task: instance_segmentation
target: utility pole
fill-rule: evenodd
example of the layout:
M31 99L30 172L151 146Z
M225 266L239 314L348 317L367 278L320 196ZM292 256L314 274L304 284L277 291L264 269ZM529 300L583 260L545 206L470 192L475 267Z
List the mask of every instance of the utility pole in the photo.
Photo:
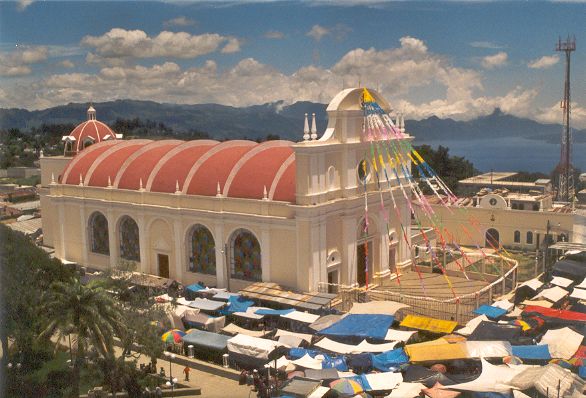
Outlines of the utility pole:
M550 231L551 227L550 222L551 221L547 220L546 233L545 237L544 258L544 270L546 274L546 277L545 282L548 282L551 278L551 268L549 260L549 249Z
M574 196L574 188L573 169L571 163L571 150L572 136L570 126L570 111L571 107L570 84L570 69L571 53L576 50L575 36L571 40L569 36L563 43L560 37L556 46L556 51L565 53L566 65L565 72L564 97L561 103L561 107L563 111L563 128L561 138L561 147L560 162L558 166L559 178L557 200L567 202L571 201Z

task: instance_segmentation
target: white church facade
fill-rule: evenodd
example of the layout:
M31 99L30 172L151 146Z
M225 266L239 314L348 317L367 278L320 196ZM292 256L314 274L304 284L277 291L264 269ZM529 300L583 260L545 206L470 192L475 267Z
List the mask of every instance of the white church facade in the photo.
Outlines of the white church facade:
M306 116L304 136L300 142L278 140L259 143L242 140L219 142L211 140L182 141L176 140L123 140L111 131L86 133L90 138L79 136L79 130L90 131L92 126L78 127L67 139L70 151L78 147L70 142L84 142L80 150L60 156L41 158L42 179L41 198L44 244L53 247L58 258L99 269L115 268L131 261L140 272L176 279L184 284L202 281L209 285L237 290L256 281L270 281L298 290L315 291L320 283L328 283L360 286L388 276L395 268L410 265L408 243L401 238L399 225L410 225L409 210L399 191L394 195L404 220L397 220L391 213L388 225L380 211L382 199L387 210L392 207L390 195L380 195L370 168L364 173L360 162L369 163L369 143L363 136L363 112L360 104L361 88L340 91L327 107L328 127L319 137L313 120L311 130ZM366 182L369 221L368 236L364 236L365 199L363 178ZM391 107L375 90L370 92L387 113ZM94 112L86 123L96 123Z

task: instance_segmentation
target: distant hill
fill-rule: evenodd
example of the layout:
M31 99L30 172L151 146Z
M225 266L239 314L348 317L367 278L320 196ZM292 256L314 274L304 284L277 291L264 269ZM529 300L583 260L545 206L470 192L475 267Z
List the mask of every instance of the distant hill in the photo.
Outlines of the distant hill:
M117 119L139 119L161 122L177 132L199 131L208 133L212 138L221 139L246 138L255 139L263 138L270 134L279 136L283 139L300 140L302 134L304 113L316 113L318 131L323 132L327 124L326 105L312 102L299 102L289 105L278 102L239 108L215 104L181 105L132 100L119 100L95 104L98 119L111 125ZM492 114L467 121L456 121L452 119L441 119L435 116L420 120L410 120L406 121L407 129L420 143L429 140L453 139L470 140L491 137L498 138L510 136L522 137L556 143L560 140L561 126L557 124L542 124L535 121L506 114L496 108ZM30 111L23 109L0 109L0 129L17 128L24 130L39 126L44 123L51 124L80 123L86 119L87 104L70 103L70 104L37 111ZM577 142L586 142L586 130L576 130L573 138Z

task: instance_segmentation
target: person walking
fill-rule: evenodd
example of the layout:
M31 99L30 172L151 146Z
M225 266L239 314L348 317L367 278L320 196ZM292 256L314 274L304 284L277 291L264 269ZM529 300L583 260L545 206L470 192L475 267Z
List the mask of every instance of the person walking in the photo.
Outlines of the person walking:
M189 366L186 366L183 371L183 372L185 375L185 381L189 381L189 376L190 370L191 370Z

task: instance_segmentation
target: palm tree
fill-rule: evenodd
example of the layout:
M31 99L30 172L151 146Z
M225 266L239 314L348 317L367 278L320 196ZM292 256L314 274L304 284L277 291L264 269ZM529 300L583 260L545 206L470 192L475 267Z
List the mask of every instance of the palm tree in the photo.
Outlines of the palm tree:
M42 310L47 315L48 323L41 334L41 338L57 337L59 342L71 333L77 336L77 354L73 363L72 397L79 397L80 375L80 369L87 350L90 346L95 348L100 355L105 358L113 356L113 341L114 335L119 335L123 329L122 315L117 303L111 295L96 280L84 285L77 278L70 278L69 280L53 282L46 294Z

